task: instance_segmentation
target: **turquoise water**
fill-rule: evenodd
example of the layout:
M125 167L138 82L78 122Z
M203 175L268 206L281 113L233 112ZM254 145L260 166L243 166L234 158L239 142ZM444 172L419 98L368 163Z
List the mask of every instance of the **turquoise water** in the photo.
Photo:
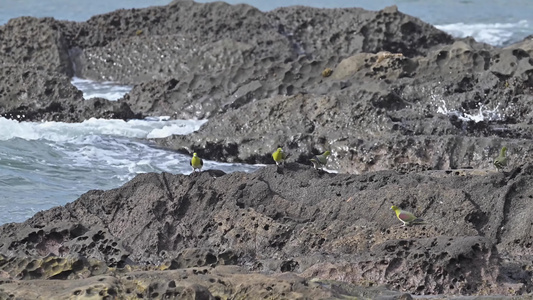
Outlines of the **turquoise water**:
M79 1L73 0L3 0L0 3L0 24L6 23L9 19L20 16L47 17L53 17L61 20L84 21L95 15L104 13L123 8L140 8L144 7L169 4L170 0L130 0L116 1L90 0L92 1L82 0Z

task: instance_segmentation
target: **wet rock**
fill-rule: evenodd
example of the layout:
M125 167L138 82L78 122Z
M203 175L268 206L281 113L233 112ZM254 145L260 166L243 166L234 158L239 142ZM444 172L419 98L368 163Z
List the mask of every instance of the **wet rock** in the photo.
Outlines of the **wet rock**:
M528 125L510 127L491 123L469 123L450 116L435 114L421 115L417 113L418 108L422 109L422 104L405 101L394 92L385 90L386 85L382 83L375 85L368 84L355 90L342 91L325 96L302 94L291 96L280 96L256 101L212 118L198 132L183 136L173 136L155 141L161 146L187 153L197 152L200 156L220 161L274 164L270 154L279 146L292 155L287 160L311 165L309 158L328 149L333 151L326 168L353 173L392 169L405 170L406 163L424 169L491 168L493 159L504 144L512 148L512 165L517 166L529 160L528 156L519 155L533 149L525 140L509 138L518 135L529 135L532 128ZM507 139L493 138L496 133Z

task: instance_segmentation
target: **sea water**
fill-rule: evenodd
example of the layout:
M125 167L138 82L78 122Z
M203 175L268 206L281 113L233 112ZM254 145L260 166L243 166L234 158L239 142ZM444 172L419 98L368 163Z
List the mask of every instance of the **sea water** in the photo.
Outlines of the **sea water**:
M168 172L178 174L189 174L192 170L189 164L191 156L155 147L147 138L159 138L177 134L187 134L197 130L208 120L170 120L166 117L161 117L126 121L120 120L90 119L80 123L44 122L18 122L0 117L0 224L23 221L37 212L75 200L82 194L92 189L106 190L118 187L131 179L137 174L149 172ZM73 83L84 91L84 98L103 97L112 99L121 97L128 89L124 86L74 79ZM204 160L204 169L218 169L227 172L241 171L250 172L260 166L222 163Z
M53 122L19 122L0 118L0 224L11 222L22 222L37 212L75 200L83 193L92 189L109 189L118 187L140 173L151 172L166 172L186 174L192 172L189 163L190 156L158 148L145 139L195 132L206 120L169 120L162 116L157 118L131 121L92 119L76 124ZM312 0L273 0L269 1L249 0L228 0L229 3L247 3L265 11L281 6L298 5L333 8L338 7L360 7L372 10L378 10L391 5L397 5L400 11L417 17L457 37L472 36L477 40L497 46L503 46L516 42L533 33L533 1L527 0L361 0L357 1L339 0L324 1ZM20 16L50 17L81 22L95 15L121 8L146 7L152 5L163 5L169 2L160 0L77 0L26 0L0 1L0 25L5 24L9 19ZM107 82L98 83L74 77L73 84L83 91L85 98L101 97L116 101L132 88ZM216 168L227 172L256 170L259 166L221 163L205 161L204 169ZM435 99L435 113L454 114L439 99ZM488 115L481 110L478 116L460 115L465 118L477 120ZM490 116L500 117L496 108L489 108L495 110Z

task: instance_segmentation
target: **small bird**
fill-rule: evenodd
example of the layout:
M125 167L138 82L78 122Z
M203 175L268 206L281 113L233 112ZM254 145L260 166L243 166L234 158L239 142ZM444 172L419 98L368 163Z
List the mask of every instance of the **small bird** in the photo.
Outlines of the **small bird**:
M276 165L279 165L284 162L284 161L287 157L287 155L283 152L282 148L277 148L277 149L272 155L273 158L276 163Z
M193 170L193 172L196 172L197 169L200 173L203 166L203 161L199 156L198 158L197 153L193 153L193 157L191 159L190 164Z
M401 209L396 206L392 205L394 206L391 206L391 209L395 211L397 217L403 224L403 226L408 226L414 224L423 224L424 220L420 218L418 218L413 214L410 212Z
M323 168L327 163L327 160L328 156L332 153L328 150L323 153L324 154L314 156L314 157L309 160L313 163L315 169L319 169L322 170Z
M499 155L493 162L498 171L503 170L507 165L508 161L508 157L506 157L507 147L503 146L501 150Z

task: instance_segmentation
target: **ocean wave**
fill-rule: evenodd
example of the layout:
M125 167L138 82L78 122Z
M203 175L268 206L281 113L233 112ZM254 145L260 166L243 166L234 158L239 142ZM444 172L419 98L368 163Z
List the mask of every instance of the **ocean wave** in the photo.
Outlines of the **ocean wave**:
M80 123L46 122L20 122L0 117L0 141L18 138L29 140L46 140L58 142L62 142L86 136L106 135L119 137L132 138L161 138L176 134L181 135L190 133L199 129L207 120L175 120L165 121L164 118L158 119L153 118L145 120L131 120L127 121L112 119L100 119L92 118Z
M99 98L103 98L114 101L122 98L126 93L131 92L132 86L126 85L120 85L116 83L112 82L98 82L91 80L73 77L71 83L77 88L83 92L84 99Z
M462 22L444 25L436 25L437 28L450 34L455 37L463 38L469 36L473 37L476 41L482 42L496 46L502 46L508 44L512 41L517 41L518 39L517 34L523 37L529 33L531 29L528 20L522 20L514 23L482 23L466 24Z
M206 120L196 121L163 121L167 118L152 118L148 120L135 120L129 121L92 119L76 124L53 122L34 123L30 122L20 122L0 118L0 188L3 192L0 202L0 224L8 222L21 222L38 211L73 201L86 191L93 189L105 190L118 187L141 173L154 172L158 173L165 172L180 174L189 174L193 171L189 164L190 155L155 147L152 142L138 138L161 136L172 134L185 134L198 129ZM204 169L219 169L228 173L238 171L251 172L260 166L226 163L204 160Z

